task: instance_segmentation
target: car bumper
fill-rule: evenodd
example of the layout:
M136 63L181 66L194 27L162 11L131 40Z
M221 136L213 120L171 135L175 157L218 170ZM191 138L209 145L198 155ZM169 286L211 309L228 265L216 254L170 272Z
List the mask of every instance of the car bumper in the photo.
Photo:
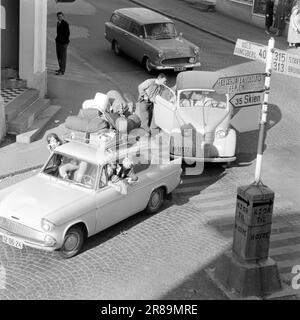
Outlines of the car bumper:
M235 156L231 157L213 157L209 158L197 157L179 156L178 156L171 154L171 158L175 159L176 158L182 158L183 160L199 162L204 162L219 163L232 162L236 160L236 158Z
M183 71L190 68L200 67L201 65L200 61L195 63L180 65L157 65L151 64L152 68L156 70L174 70L178 69L178 71Z
M56 246L49 246L43 241L32 239L22 236L20 236L16 234L6 230L0 227L0 235L1 237L4 235L12 237L21 242L26 246L47 251L52 251L56 250Z

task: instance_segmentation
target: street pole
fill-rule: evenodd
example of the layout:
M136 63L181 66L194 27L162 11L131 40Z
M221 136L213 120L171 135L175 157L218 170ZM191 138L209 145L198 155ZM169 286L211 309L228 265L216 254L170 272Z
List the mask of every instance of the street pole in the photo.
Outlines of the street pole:
M260 181L261 177L262 162L265 137L267 117L268 105L270 86L271 77L272 69L272 64L275 41L274 38L270 38L268 42L266 61L266 66L265 87L264 100L262 105L261 112L261 118L259 128L259 133L256 164L255 175L255 182L257 185Z

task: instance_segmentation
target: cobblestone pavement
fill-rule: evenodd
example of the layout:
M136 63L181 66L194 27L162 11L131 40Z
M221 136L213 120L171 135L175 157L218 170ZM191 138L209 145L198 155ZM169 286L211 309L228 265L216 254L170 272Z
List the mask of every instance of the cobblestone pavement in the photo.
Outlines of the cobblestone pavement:
M226 299L223 293L209 281L204 270L213 267L216 259L229 248L232 242L237 180L241 185L250 183L252 173L250 168L241 170L234 168L225 169L221 167L209 165L202 176L194 176L184 177L183 183L174 192L172 198L167 200L162 211L155 215L149 216L142 212L91 238L87 242L83 252L74 258L67 260L60 259L56 253L47 253L29 248L19 250L0 243L1 264L6 268L6 290L0 290L0 299ZM277 261L285 289L288 294L296 294L290 287L292 266L300 263L300 239L299 235L300 223L297 214L290 212L291 202L279 196L275 202L271 241L270 256ZM1 188L16 181L6 179L1 182ZM23 179L23 175L13 179ZM32 174L27 172L26 177Z

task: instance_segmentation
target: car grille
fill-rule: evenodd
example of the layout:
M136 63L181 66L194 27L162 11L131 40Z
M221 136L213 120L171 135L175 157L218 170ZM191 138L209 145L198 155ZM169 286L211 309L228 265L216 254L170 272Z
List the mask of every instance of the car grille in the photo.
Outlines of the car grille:
M162 64L165 65L171 65L184 64L188 64L189 62L189 57L184 57L186 58L180 58L166 59L162 61Z
M42 241L44 240L44 233L26 226L17 222L11 220L3 217L0 217L0 227L5 230L18 236L25 237L25 238L37 240Z

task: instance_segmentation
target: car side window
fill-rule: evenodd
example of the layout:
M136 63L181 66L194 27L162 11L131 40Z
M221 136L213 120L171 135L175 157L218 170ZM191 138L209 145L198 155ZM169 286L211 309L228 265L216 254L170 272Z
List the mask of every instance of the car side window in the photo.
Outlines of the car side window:
M118 20L119 22L120 16L118 14L114 13L111 17L110 21L114 24L117 25L118 25Z
M142 26L141 26L138 24L134 22L132 22L130 26L130 27L129 31L138 37L141 36L143 36L143 31Z
M130 26L131 22L131 21L124 17L120 16L119 20L118 21L118 26L124 30L127 31L129 31Z

